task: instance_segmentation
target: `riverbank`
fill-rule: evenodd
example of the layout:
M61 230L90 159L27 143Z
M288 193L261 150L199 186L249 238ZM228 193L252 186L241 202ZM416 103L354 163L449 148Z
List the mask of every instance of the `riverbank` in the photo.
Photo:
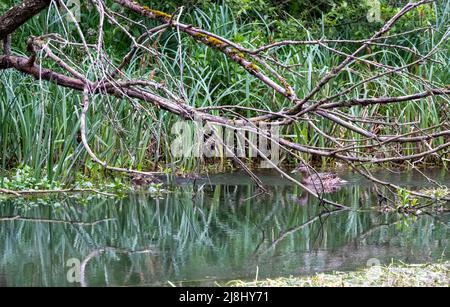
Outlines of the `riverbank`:
M249 281L236 280L227 284L227 286L248 287L348 287L446 287L450 286L450 262L441 262L443 263L421 264L411 264L395 263L388 266L375 266L358 271L346 272L321 273L314 276L304 277L284 277L280 278Z

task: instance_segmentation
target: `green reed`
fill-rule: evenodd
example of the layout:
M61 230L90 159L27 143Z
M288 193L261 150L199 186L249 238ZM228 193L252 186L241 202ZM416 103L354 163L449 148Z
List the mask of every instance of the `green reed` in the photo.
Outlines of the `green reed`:
M11 70L0 72L2 88L0 92L0 151L2 180L9 170L26 165L31 166L35 177L47 177L49 181L72 182L77 171L93 176L104 173L100 167L91 162L79 141L80 96L77 92L33 79ZM125 72L131 77L150 77L153 71L157 82L164 80L168 88L186 98L189 105L199 107L215 106L232 104L274 111L290 106L290 102L276 94L220 53L198 43L182 34L182 48L180 53L177 33L168 31L161 36L159 50L165 57L153 59L140 52ZM193 157L173 157L170 147L175 136L171 132L177 117L145 103L109 97L93 97L93 106L88 115L89 143L100 158L113 165L148 170L189 172L205 170L204 160ZM274 21L261 16L257 19L238 19L227 5L213 5L204 10L195 9L192 14L182 16L183 20L250 47L255 47L269 42L268 37L282 39L284 34L288 37L301 40L323 36L329 38L352 38L352 29L327 30L322 26L320 31L303 27L301 22L290 17L278 22L279 32L273 34ZM280 48L275 51L278 60L285 65L301 64L297 69L298 74L286 73L287 80L295 89L299 97L306 95L328 71L344 58L314 44L310 46ZM431 97L426 99L405 103L364 107L355 106L347 110L347 114L358 117L385 116L405 122L418 122L418 128L426 128L446 121L445 97ZM449 19L449 1L441 1L433 7L434 16L429 21L436 30L397 38L392 42L423 52L433 49L445 35ZM341 98L404 95L427 89L427 84L409 77L388 76L376 80L347 94ZM21 28L14 36L13 53L24 54L26 38L31 33L64 33L59 26L64 23L69 31L68 39L78 40L73 27L58 18L54 7L47 14L42 14ZM443 86L450 83L447 65L442 66L438 62L448 63L449 49L448 43L444 43L431 61L411 68L408 73L431 81L436 86ZM328 84L314 99L318 99L335 94L342 89L372 75L373 71L363 63L356 63ZM292 137L294 141L310 146L329 147L334 144L316 132L304 122L299 122L281 132ZM374 46L370 57L385 64L400 65L413 61L411 54L399 49L382 49ZM105 42L115 62L119 62L129 46L129 40L117 31L107 31ZM314 116L317 126L325 132L339 137L361 140L361 135L340 128L330 122ZM67 54L77 60L81 69L87 69L89 64L80 52L69 48ZM425 149L420 143L401 147L402 154L411 154ZM95 28L97 17L83 15L83 27ZM398 131L383 130L385 134L410 132L411 126L405 125ZM341 49L348 53L355 49L355 45L343 45ZM444 138L438 138L430 145L435 146L445 143ZM254 111L239 111L242 116L254 116ZM213 161L227 167L228 161L222 158ZM136 107L144 107L148 112L135 112ZM335 162L328 159L321 159L323 165ZM54 64L44 61L46 65L54 68ZM371 129L367 124L360 124L364 128ZM180 80L184 85L180 91ZM441 161L429 160L435 164Z

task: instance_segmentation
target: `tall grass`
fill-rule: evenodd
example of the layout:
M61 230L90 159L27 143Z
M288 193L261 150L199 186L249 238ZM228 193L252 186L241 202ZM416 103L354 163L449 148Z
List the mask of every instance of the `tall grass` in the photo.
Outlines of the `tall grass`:
M80 143L78 134L80 107L79 93L47 83L37 81L12 70L0 71L1 88L0 95L0 166L3 177L9 169L23 165L31 166L36 177L45 176L50 180L70 182L78 171L90 174L96 174L102 169L90 162ZM289 106L289 102L274 93L220 53L195 42L189 37L182 36L183 49L179 52L176 32L167 32L161 37L159 51L166 56L154 59L140 53L127 69L127 75L148 77L154 72L156 81L165 80L167 87L185 97L190 105L200 107L232 104L276 111ZM89 142L101 159L118 166L158 170L194 170L202 167L202 161L193 157L174 158L170 152L170 144L174 137L170 130L177 117L144 104L149 114L137 112L129 101L108 97L97 97L88 116ZM271 33L274 21L261 16L255 20L238 19L227 5L213 5L206 9L195 9L191 14L182 16L183 20L249 47L254 47L268 42L268 37L282 33ZM305 95L329 69L341 61L342 57L317 46L279 48L275 52L279 61L287 65L300 64L297 71L302 75L286 74L288 82L293 85L299 96ZM418 101L384 106L354 107L347 112L354 116L387 116L406 122L418 121L420 129L446 122L445 98L431 97ZM432 22L435 30L418 35L412 34L396 39L395 43L409 47L423 53L438 44L447 30L450 19L450 1L439 1L432 8L434 17L421 23ZM20 29L14 37L14 54L24 54L26 38L31 34L58 33L76 41L76 35L70 25L60 19L53 6L47 14L42 14ZM427 89L425 84L410 79L393 76L379 79L348 94L342 98L404 95ZM412 73L429 80L439 87L450 83L448 70L449 52L448 44L432 58L446 65L429 62L416 68ZM352 70L347 70L323 89L315 99L334 94L372 74L363 64L356 64ZM280 22L288 29L294 27L296 31L286 30L292 39L308 39L323 36L329 38L352 38L352 30L347 28L316 33L302 27L299 21L288 19ZM313 146L328 147L333 144L300 121L282 132L297 142ZM372 56L380 62L399 65L411 60L411 55L402 50L392 49L384 50L374 47ZM105 43L115 61L119 62L130 43L125 36L108 30ZM325 132L340 131L339 136L351 139L361 139L360 135L350 131L341 130L333 124L316 117L318 126ZM95 28L96 16L83 15L83 28ZM84 70L88 64L78 51L68 51ZM420 145L401 148L406 155L423 149ZM444 138L438 138L431 145L444 144ZM410 127L404 126L399 133L410 132ZM356 46L349 45L344 48L350 53ZM242 111L243 116L253 116L251 111ZM334 162L322 158L321 164ZM179 86L180 77L184 85L182 91ZM61 25L65 25L68 34L63 31ZM415 19L410 16L407 24ZM182 72L180 62L184 62Z

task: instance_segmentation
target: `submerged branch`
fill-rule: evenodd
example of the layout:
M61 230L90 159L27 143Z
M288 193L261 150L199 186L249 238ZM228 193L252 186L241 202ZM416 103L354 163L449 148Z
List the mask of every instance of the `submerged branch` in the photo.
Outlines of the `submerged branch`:
M114 197L118 195L110 193L109 193L101 191L94 189L83 189L79 188L65 189L42 190L14 190L16 191L0 188L0 194L6 194L13 195L17 197L34 195L49 194L60 194L71 193L93 193L101 195Z
M0 217L0 222L5 221L24 221L29 222L44 223L65 224L84 226L94 226L100 223L108 222L116 219L114 218L110 218L97 220L92 222L72 221L61 220L47 219L38 218L24 217L20 215L15 215L17 216L7 217Z

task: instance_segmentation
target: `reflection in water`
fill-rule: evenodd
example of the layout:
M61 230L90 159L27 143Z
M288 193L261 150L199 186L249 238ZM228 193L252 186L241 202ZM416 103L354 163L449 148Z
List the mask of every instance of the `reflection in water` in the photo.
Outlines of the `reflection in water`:
M0 271L0 287L6 287L8 286L5 274L3 274L5 273Z
M79 286L80 283L70 283L67 277L69 272L68 259L78 259L82 270L81 285L168 285L168 281L175 283L193 285L206 285L218 280L222 281L239 278L253 279L258 266L259 278L304 274L334 270L346 270L363 267L369 258L376 258L387 265L392 258L410 262L423 262L447 257L446 248L449 244L450 215L423 216L414 221L397 214L387 214L363 209L377 206L377 196L370 184L350 174L341 175L352 183L340 190L328 195L333 200L351 207L356 210L334 211L324 210L315 198L310 197L297 187L271 173L267 173L264 177L271 193L254 197L258 189L240 174L212 177L193 186L188 182L179 182L177 187L170 188L173 192L158 200L144 193L133 194L121 200L104 198L71 196L41 200L0 200L0 285L56 285ZM408 174L407 183L401 175L397 179L405 184L421 186L426 184ZM443 174L434 174L433 179L449 182Z
M294 195L296 201L298 204L303 206L303 205L307 204L309 197L309 193L305 191L301 193L299 197L295 197Z

